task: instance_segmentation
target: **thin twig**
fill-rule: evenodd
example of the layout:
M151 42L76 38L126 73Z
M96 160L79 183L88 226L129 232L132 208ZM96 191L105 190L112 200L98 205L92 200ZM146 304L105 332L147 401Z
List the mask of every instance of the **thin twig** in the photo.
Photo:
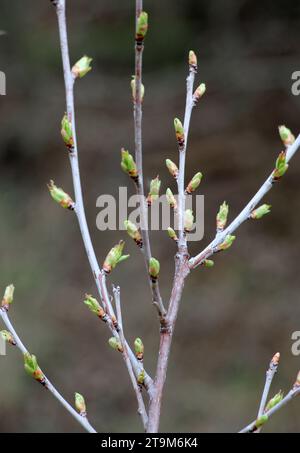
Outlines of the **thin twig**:
M90 433L96 433L96 431L91 425L88 420L86 416L83 416L76 412L76 411L62 396L52 384L46 376L44 376L43 384L46 389L50 391L53 395L78 422L82 425L84 429ZM22 353L23 355L28 352L27 348L25 347L15 330L11 322L5 309L0 307L0 315L8 331L12 334L18 348Z
M71 70L68 42L66 19L66 0L57 0L54 5L56 9L58 20L60 43L63 67L66 97L67 114L72 127L74 146L72 150L69 154L75 195L75 211L78 221L83 241L89 262L101 300L111 320L115 317L106 285L106 279L104 273L100 270L91 239L86 219L81 184L78 156L78 152L76 128L75 110L74 105L74 77ZM137 376L140 371L140 366L133 353L128 346L128 353ZM145 381L145 387L149 390L153 380L147 375ZM108 322L109 327L116 338L118 338L117 330L113 327L112 322Z
M138 412L141 417L143 424L145 430L148 422L148 417L145 406L141 391L141 387L138 385L137 380L131 362L129 358L127 344L124 337L123 325L121 308L120 291L120 287L114 287L113 290L116 307L117 317L120 330L119 333L120 337L120 341L123 348L123 357L128 370L129 375L132 383L133 388L135 392L138 404Z
M142 252L143 252L148 279L152 295L153 304L157 309L162 324L163 324L166 311L161 297L158 282L153 286L148 270L149 266L149 262L152 256L149 234L147 208L144 191L143 163L142 156L142 100L141 96L142 78L142 63L144 44L140 42L135 42L135 83L136 87L134 103L134 125L135 147L135 156L138 173L138 180L136 184L137 194L139 195L140 203L140 214L141 232L143 243ZM136 21L143 9L143 0L136 0Z
M190 270L195 268L204 262L204 260L208 258L216 252L218 246L225 240L226 236L231 234L244 222L248 219L252 211L273 186L274 184L273 175L273 171L258 191L241 212L222 233L218 234L214 240L201 252L194 257L192 257L189 261ZM300 145L300 136L299 134L294 143L288 147L286 155L286 162L289 162L294 155L297 151Z

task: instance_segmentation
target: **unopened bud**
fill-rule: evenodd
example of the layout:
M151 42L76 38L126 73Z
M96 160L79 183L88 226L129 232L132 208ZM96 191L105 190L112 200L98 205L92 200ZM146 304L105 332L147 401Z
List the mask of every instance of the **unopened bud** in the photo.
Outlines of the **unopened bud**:
M170 227L167 229L169 237L176 242L178 242L178 238L174 230L175 229L173 229Z
M148 27L148 15L147 13L143 11L143 13L142 11L137 19L136 26L136 40L140 42L143 41L147 33Z
M214 262L213 260L209 260L207 259L203 261L202 265L205 267L210 268L214 266Z
M263 426L268 420L268 416L266 415L261 415L256 421L255 426L257 429Z
M282 151L279 155L276 161L274 173L273 171L273 178L275 181L280 179L286 172L288 168L288 164L286 162L286 151Z
M197 68L197 57L194 51L192 50L190 50L189 53L189 66L193 68L195 71Z
M1 332L0 330L0 335L4 341L5 341L10 344L14 346L17 344L13 336L10 332L6 330L2 330Z
M143 244L141 233L140 231L134 223L128 220L125 220L124 223L125 228L128 234L135 242L140 248L144 245Z
M49 182L48 187L50 194L54 201L55 201L59 204L64 208L68 209L73 210L75 205L72 199L67 193L63 191L63 189L57 187L52 180Z
M194 224L194 217L193 212L191 209L187 209L185 212L184 217L184 229L187 233L188 232L192 231Z
M26 372L36 380L44 385L45 381L45 377L43 373L39 367L37 361L36 356L29 353L25 353L24 356L24 367Z
M87 413L86 410L86 406L84 397L80 394L79 393L75 393L75 407L77 411L78 411L81 416L86 417Z
M282 391L279 391L274 397L270 399L266 406L265 411L266 412L267 412L274 407L279 403L280 403L284 396Z
M152 205L153 202L159 198L159 194L161 183L161 182L158 175L155 179L151 180L150 185L150 190L147 198L147 202L149 206Z
M123 171L129 175L132 179L136 181L138 180L138 176L137 167L132 155L128 151L123 148L121 150L121 167Z
M168 203L172 209L176 210L177 208L177 202L174 195L173 194L170 188L168 188L166 192L166 198Z
M293 144L295 140L295 138L290 129L283 125L282 125L280 126L279 127L279 131L280 137L284 145L287 147Z
M1 303L1 307L8 311L9 307L9 306L13 301L14 292L15 288L13 284L12 284L8 286L7 286Z
M300 387L300 370L297 375L296 382L295 380L294 387Z
M151 256L149 263L149 274L153 282L154 282L157 280L160 270L160 264L158 260L152 257Z
M109 345L115 350L120 351L118 352L123 352L123 348L121 342L116 338L115 337L111 337L108 341Z
M140 338L136 338L134 344L135 352L137 359L141 361L143 360L144 352L144 346L142 340Z
M274 366L278 366L280 358L280 354L278 351L273 357L271 361L271 362Z
M190 194L196 190L200 184L202 179L202 174L203 173L199 172L198 173L197 172L189 183L186 189L186 193L189 194Z
M205 93L206 91L206 85L203 83L201 83L195 91L193 95L193 100L195 104L198 102Z
M73 136L72 125L71 120L70 122L66 113L62 119L61 126L61 134L67 148L71 151L73 150L74 144Z
M262 205L251 212L250 217L253 219L258 219L262 218L262 217L270 212L271 205L265 204Z
M87 74L92 68L90 65L91 61L92 63L92 58L89 58L88 56L84 56L79 60L78 60L72 68L72 73L75 78L81 78Z
M178 118L175 118L174 121L174 125L176 137L178 144L179 148L183 148L184 147L185 139L184 130L183 126L181 122Z
M123 250L125 243L122 239L118 244L113 247L108 254L103 264L103 270L108 274L115 268L117 264L129 258L129 255L122 255Z
M104 310L100 305L96 299L90 295L86 294L85 296L84 303L89 309L91 312L95 314L101 319L105 322L107 321L107 315Z
M136 81L135 76L132 76L131 84L132 94L133 101L135 102L137 101L136 88ZM145 93L145 88L143 84L141 82L140 94L140 98L141 102L143 102Z
M166 159L166 165L171 175L176 179L178 175L179 171L178 168L174 162L169 159Z
M218 231L222 231L225 228L227 221L229 210L229 205L224 201L222 205L220 206L219 211L216 218L216 223L217 229Z
M236 237L232 235L227 235L223 243L222 243L218 246L218 250L226 250L230 248L234 241Z
M142 370L139 374L137 380L137 381L139 385L143 385L144 384L145 376L145 371L143 368Z

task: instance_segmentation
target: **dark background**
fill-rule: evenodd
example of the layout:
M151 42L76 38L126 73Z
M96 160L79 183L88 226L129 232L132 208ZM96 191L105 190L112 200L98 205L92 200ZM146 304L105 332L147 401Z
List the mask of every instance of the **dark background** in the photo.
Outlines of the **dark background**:
M0 98L0 288L12 282L16 285L15 302L9 313L19 334L29 349L38 356L41 366L70 403L76 390L85 395L91 422L102 432L126 432L141 430L133 394L122 358L107 346L108 331L82 304L83 293L95 291L75 217L52 203L45 184L52 178L72 194L72 185L67 154L60 138L60 121L65 109L64 91L55 12L49 1L1 0L0 28L7 33L0 37L0 68L7 75L7 95ZM187 163L187 179L200 170L205 174L200 190L205 196L205 239L200 243L191 243L191 254L200 251L213 236L216 210L223 199L230 203L230 219L234 218L268 175L282 146L277 131L278 124L286 124L297 134L300 128L300 98L291 94L291 73L300 69L300 1L209 0L161 1L144 1L144 7L150 14L150 28L146 42L144 72L146 91L144 107L144 154L146 183L159 172L164 187L175 187L164 165L165 157L178 161L172 121L175 116L183 117L187 51L192 48L198 53L199 65L198 81L206 81L208 92L193 113ZM256 416L268 361L278 349L283 358L271 393L290 388L300 367L300 360L291 353L291 333L300 329L300 305L299 300L300 158L296 155L286 176L264 200L272 205L272 214L259 221L243 225L231 250L216 257L214 269L196 269L186 284L173 345L160 429L171 432L236 431ZM109 248L125 233L99 232L96 228L96 199L101 193L117 194L119 186L128 185L131 194L134 189L119 166L121 145L133 149L132 105L129 84L133 68L134 1L74 0L67 2L70 48L73 63L85 53L94 58L93 71L76 85L76 104L82 180L89 223L96 251L101 263ZM8 349L8 356L0 358L0 432L74 432L82 430L56 401L24 373L19 350ZM132 241L126 240L131 259L118 267L110 280L121 285L126 334L130 342L140 335L146 345L146 368L153 376L158 346L158 323L151 303L141 256ZM161 285L164 298L168 299L172 281L174 247L164 232L152 234L154 255L162 261ZM300 401L295 400L270 421L266 431L291 432L300 430Z

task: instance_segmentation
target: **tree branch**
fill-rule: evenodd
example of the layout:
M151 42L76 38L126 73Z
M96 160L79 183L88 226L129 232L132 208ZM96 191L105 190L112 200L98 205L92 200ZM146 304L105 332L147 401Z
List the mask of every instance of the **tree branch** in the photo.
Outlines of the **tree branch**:
M43 386L48 390L52 393L52 394L64 407L77 421L84 429L90 433L96 433L96 431L91 425L86 417L79 414L63 397L52 384L46 376L44 376ZM4 308L0 308L0 315L8 331L12 334L18 348L22 353L23 355L29 352L22 342L15 330L8 316L7 312Z

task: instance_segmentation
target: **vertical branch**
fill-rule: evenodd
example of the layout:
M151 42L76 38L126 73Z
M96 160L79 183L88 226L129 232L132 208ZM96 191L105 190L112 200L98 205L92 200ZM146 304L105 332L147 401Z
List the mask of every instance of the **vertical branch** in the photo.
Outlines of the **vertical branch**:
M146 269L150 287L152 294L153 303L157 309L162 325L166 313L160 293L158 282L153 286L150 276L148 274L148 268L150 259L152 255L148 227L148 212L145 198L144 187L143 167L142 144L142 64L144 45L143 41L136 38L135 45L135 88L134 111L134 125L135 147L135 157L138 174L138 179L136 186L140 201L140 215L141 231L143 243L143 251ZM143 9L143 0L136 0L136 23Z

